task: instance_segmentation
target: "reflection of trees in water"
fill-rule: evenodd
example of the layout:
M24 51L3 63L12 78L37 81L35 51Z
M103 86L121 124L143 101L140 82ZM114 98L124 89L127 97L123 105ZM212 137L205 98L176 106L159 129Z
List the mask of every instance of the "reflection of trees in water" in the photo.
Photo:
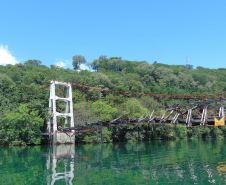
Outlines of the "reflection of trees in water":
M212 154L208 156L208 151L214 150L219 153L223 150L222 141L217 141L217 145L215 145L214 140L198 141L160 141L137 143L122 143L98 145L94 144L82 145L63 145L53 146L49 148L49 154L45 156L47 157L48 178L57 183L57 181L62 182L63 180L66 184L103 183L114 183L118 181L122 184L125 183L156 183L177 183L181 182L183 183L208 182L215 183L220 180L219 177L219 173L216 168L217 164L219 158L213 158ZM220 174L221 174L225 179L223 170ZM60 148L64 146L64 150Z

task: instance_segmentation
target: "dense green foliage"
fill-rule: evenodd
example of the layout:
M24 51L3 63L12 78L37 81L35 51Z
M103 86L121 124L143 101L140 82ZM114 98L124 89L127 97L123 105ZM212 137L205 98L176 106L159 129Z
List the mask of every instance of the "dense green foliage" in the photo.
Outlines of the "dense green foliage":
M12 65L0 66L0 108L1 112L0 119L0 145L31 144L39 144L41 140L40 132L45 132L46 127L45 123L48 116L47 112L49 92L48 88L41 90L52 78L61 81L66 81L89 86L119 91L136 92L151 94L208 94L225 92L226 88L226 68L211 69L200 67L194 69L190 66L161 64L156 62L150 64L144 61L131 61L123 60L119 57L112 57L108 59L106 56L101 56L90 64L86 62L85 57L76 54L73 58L73 65L76 70L64 69L54 65L49 67L42 65L40 60L29 60L23 63ZM86 122L90 122L98 120L111 120L118 116L123 116L126 118L137 118L141 117L143 113L155 109L155 115L160 116L163 112L163 99L153 99L148 96L142 98L138 96L125 95L114 93L101 92L96 90L82 88L73 86L73 90L75 121L76 125L81 125ZM157 137L164 138L191 137L196 137L196 134L191 134L189 130L184 131L177 134L178 129L171 132L162 126L155 129ZM112 135L105 142L109 142L117 137L121 140L136 140L139 135L135 132L125 132L126 129L118 128L108 134ZM223 129L209 130L205 129L197 133L197 137L211 136L215 137L224 136L225 132ZM165 99L164 106L169 107L176 104L176 100ZM85 64L90 66L94 71L82 70L78 70L80 64ZM57 106L58 112L63 112L65 105L61 102L57 102ZM89 142L94 140L86 136L79 140L82 142ZM148 130L145 134L141 133L140 139L150 138L147 134L151 135ZM66 91L62 90L58 96L65 96ZM57 124L61 125L63 120L60 117ZM170 132L166 134L161 135L162 133ZM57 91L62 87L58 87Z
M226 137L226 127L212 127L204 126L188 128L181 126L154 125L153 132L151 131L151 127L147 124L142 124L144 125L139 125L139 131L137 130L137 126L131 125L123 125L119 127L114 127L109 130L108 132L107 128L103 128L103 134L104 142L121 141L134 142L139 141L162 140L188 139L207 138L221 138ZM96 143L97 141L96 131L93 132L80 134L76 136L76 142L81 143ZM100 134L98 134L99 138L99 142L101 141L100 138Z

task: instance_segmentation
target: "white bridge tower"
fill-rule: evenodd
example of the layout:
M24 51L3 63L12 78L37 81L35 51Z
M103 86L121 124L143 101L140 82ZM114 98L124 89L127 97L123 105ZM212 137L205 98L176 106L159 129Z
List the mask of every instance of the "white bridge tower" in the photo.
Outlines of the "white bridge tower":
M50 84L50 88L49 107L49 112L50 116L47 122L47 132L50 133L56 133L57 131L57 117L61 117L65 118L64 125L64 127L74 127L74 118L73 111L72 92L72 86L71 82L65 83L67 82L63 82L52 80L51 80ZM65 87L62 87L67 89L67 94L65 98L63 97L59 97L56 95L55 88L56 85L61 85ZM66 103L65 112L66 113L60 113L56 111L56 101L62 101ZM70 118L70 126L68 126L68 118ZM52 124L52 129L51 127Z

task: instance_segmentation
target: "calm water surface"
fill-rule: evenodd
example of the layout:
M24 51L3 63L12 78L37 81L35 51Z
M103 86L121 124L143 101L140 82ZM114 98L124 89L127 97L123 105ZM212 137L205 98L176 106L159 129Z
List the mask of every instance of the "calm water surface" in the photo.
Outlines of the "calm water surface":
M10 147L0 147L0 185L13 184L60 184L110 184L188 184L226 184L226 139L209 139L207 140L200 140L160 141L156 141L136 143L125 143L103 144L89 144L70 146L72 145L44 146Z

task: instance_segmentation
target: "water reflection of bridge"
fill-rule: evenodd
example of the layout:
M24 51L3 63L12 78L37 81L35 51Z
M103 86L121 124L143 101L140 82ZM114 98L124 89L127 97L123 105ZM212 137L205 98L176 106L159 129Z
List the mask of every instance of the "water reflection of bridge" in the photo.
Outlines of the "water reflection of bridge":
M83 169L84 167L86 168L95 167L99 166L102 161L103 155L103 145L101 145L101 150L99 153L99 147L97 144L96 163L91 163L87 164L86 162L90 160L88 156L83 156L83 154L81 150L75 150L75 145L66 145L60 144L62 145L53 145L49 147L47 152L42 154L44 158L45 156L46 158L46 167L48 171L49 169L49 173L47 176L47 184L51 185L56 184L54 183L60 180L62 180L66 184L73 185L72 181L76 173L74 172L76 167L78 167L79 164L83 165ZM98 154L101 153L100 155Z
M70 161L67 159L75 157L74 156L74 145L56 145L54 146L49 148L49 151L46 153L42 155L46 157L47 164L46 162L47 171L51 169L51 174L48 174L47 177L47 183L52 185L53 184L57 181L61 179L63 179L64 180L66 184L72 184L72 181L74 177L74 161L70 160ZM61 168L60 166L59 168L59 164L62 164Z
M193 183L201 179L208 182L215 183L219 175L225 176L225 171L223 170L224 164L220 164L200 159L199 164L192 156L190 159L191 151L184 151L190 153L187 157L179 158L176 154L171 156L172 160L165 160L163 153L159 152L158 148L143 144L139 145L133 144L127 144L123 143L124 147L120 144L108 145L84 145L80 146L70 145L56 145L49 147L48 151L42 155L46 158L46 165L48 173L47 178L48 184L73 184L100 183L101 181L108 182L113 182L117 178L123 185L123 182L129 182L134 183L136 180L137 184L147 181L154 183L179 182L186 180L187 183L191 182ZM169 149L170 144L165 150L165 155L169 155L174 150ZM205 151L200 151L197 153L202 153Z

